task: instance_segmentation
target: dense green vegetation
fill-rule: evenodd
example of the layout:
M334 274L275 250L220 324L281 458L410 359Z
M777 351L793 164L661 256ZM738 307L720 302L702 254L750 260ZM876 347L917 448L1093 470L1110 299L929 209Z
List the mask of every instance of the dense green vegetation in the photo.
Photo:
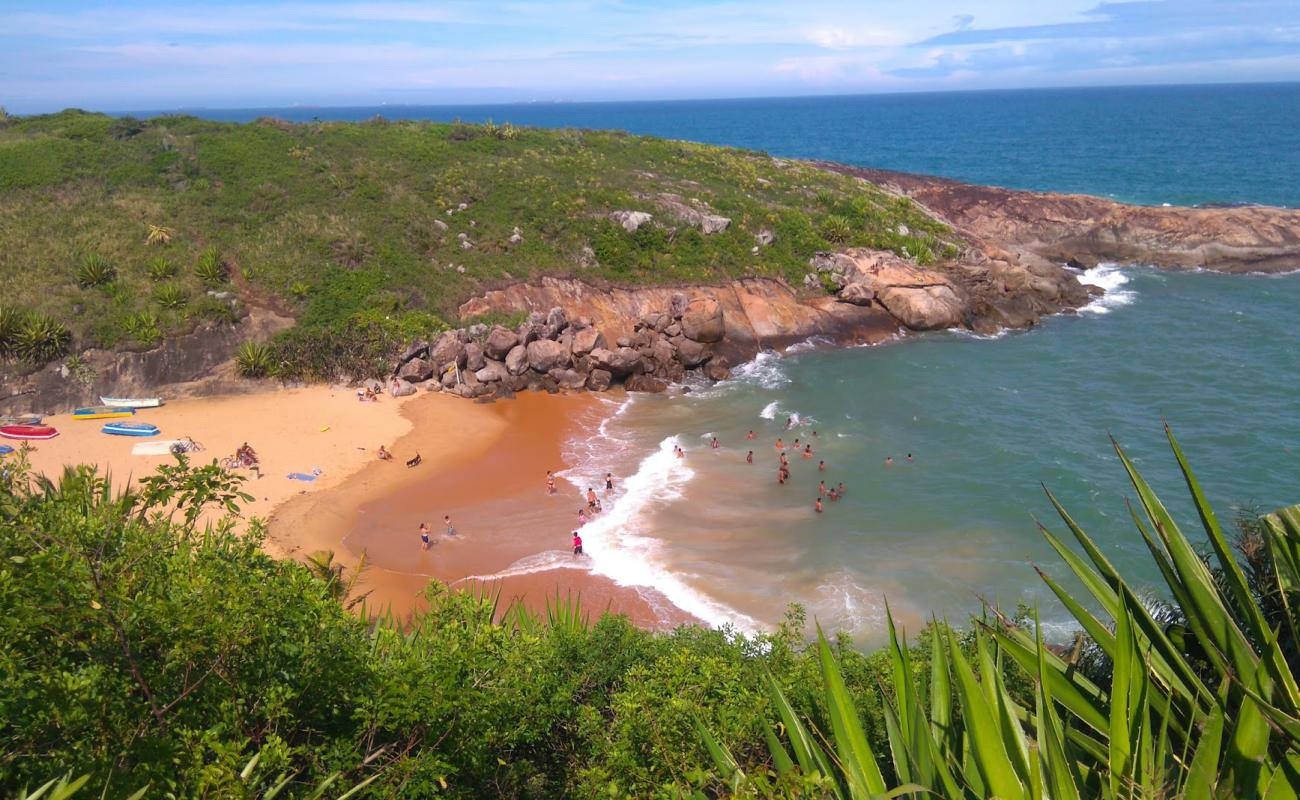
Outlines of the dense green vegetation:
M110 798L138 791L187 797L317 796L327 782L335 796L418 797L878 797L893 789L918 797L1293 797L1300 784L1295 602L1300 599L1300 506L1241 525L1234 552L1188 471L1210 547L1199 555L1121 451L1146 519L1133 516L1167 579L1172 603L1144 602L1061 511L1084 556L1044 530L1090 598L1085 604L1047 579L1087 632L1071 650L1045 648L1027 611L1010 620L993 610L964 634L934 623L908 644L897 634L883 652L862 655L842 640L805 645L803 620L796 607L777 632L752 638L694 627L652 635L613 615L590 622L571 598L557 598L545 614L498 608L494 597L428 587L428 610L401 626L384 614L349 613L355 581L323 553L302 564L271 559L259 550L261 525L236 536L231 519L211 528L196 525L205 507L239 508L239 480L213 465L194 467L181 460L125 493L86 467L67 471L58 482L29 478L20 460L8 464L0 497L0 788L8 792L67 776L90 776L84 785Z
M437 319L455 322L458 303L484 288L546 274L574 275L622 284L709 281L728 276L771 275L800 280L814 250L857 244L890 249L927 262L950 252L944 229L910 203L850 178L751 152L609 132L403 122L289 124L270 119L240 126L172 115L143 121L68 110L50 116L0 118L0 280L7 288L5 303L24 315L43 314L69 330L67 341L31 355L37 361L79 346L144 347L204 320L230 317L228 292L293 313L312 341L358 333L348 328L358 314L372 314L409 329ZM657 197L665 192L701 202L733 222L726 231L708 236L665 213ZM648 210L661 223L629 233L607 215L616 210ZM772 231L772 243L756 248L755 234Z

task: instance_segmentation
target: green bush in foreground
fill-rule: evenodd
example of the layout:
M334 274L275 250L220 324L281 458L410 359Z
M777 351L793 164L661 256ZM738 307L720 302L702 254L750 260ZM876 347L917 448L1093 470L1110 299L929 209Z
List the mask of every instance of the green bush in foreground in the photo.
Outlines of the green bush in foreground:
M0 791L9 794L64 776L86 776L84 796L267 797L318 797L325 782L338 797L947 797L1291 797L1296 789L1295 610L1300 582L1300 508L1288 509L1249 527L1248 570L1243 572L1187 469L1212 549L1199 557L1122 452L1147 519L1139 524L1183 614L1159 625L1083 532L1063 515L1085 556L1046 534L1091 597L1088 609L1059 592L1102 655L1104 669L1084 668L1078 654L1045 648L1024 616L978 620L969 635L932 623L910 646L893 630L888 648L868 656L823 637L807 648L797 610L774 634L748 637L690 626L655 635L610 614L590 622L575 601L557 598L543 614L499 606L493 594L428 587L426 609L403 623L364 607L350 615L355 579L323 555L311 566L272 559L260 551L261 523L239 536L230 521L199 527L204 509L238 509L241 480L216 466L167 465L132 492L120 492L89 468L67 470L58 482L27 479L20 462L0 474Z
M27 313L22 309L9 305L0 305L0 359L14 357L17 352L18 340L27 318Z

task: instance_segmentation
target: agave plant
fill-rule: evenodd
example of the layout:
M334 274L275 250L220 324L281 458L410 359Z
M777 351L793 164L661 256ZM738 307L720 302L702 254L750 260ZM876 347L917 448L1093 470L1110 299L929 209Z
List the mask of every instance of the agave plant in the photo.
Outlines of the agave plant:
M150 280L154 282L159 282L170 279L177 274L177 269L176 265L164 256L160 256L151 260L146 266L146 272Z
M84 256L77 268L76 276L79 285L84 288L104 286L116 279L116 270L110 261L105 257L97 253L91 253Z
M1114 447L1134 486L1143 514L1131 514L1186 625L1158 623L1134 590L1050 493L1051 501L1084 553L1081 557L1045 527L1040 530L1090 596L1088 604L1043 571L1043 579L1110 662L1109 685L1098 684L1044 644L1039 625L1030 632L994 612L993 621L976 620L973 659L944 626L930 639L930 672L919 675L889 615L891 682L883 708L889 746L888 759L872 752L824 635L818 643L830 732L826 737L799 717L770 676L767 687L790 748L771 730L767 738L776 775L746 775L728 749L701 728L701 736L729 793L773 797L796 776L822 787L825 795L840 798L899 796L959 798L1140 798L1295 797L1300 790L1300 696L1294 675L1300 578L1300 505L1264 517L1262 544L1272 567L1269 586L1250 586L1174 437L1166 432L1196 507L1212 554L1202 558L1118 444ZM1017 667L1035 683L1032 700L1019 703L1007 689L1006 674ZM1273 616L1267 615L1261 597L1272 597Z
M241 344L236 353L235 359L236 369L241 376L249 378L261 378L272 374L274 366L273 356L270 349L267 345L249 340Z
M163 308L176 309L184 307L189 299L187 294L182 287L171 283L161 285L154 290L153 297L154 301Z
M228 277L227 267L218 249L214 246L210 246L200 256L195 268L195 274L205 285L218 285L226 281Z
M835 244L841 244L848 241L854 233L854 226L848 218L837 214L831 214L824 219L820 227L820 232L823 238Z
M24 310L14 306L6 305L0 305L0 359L16 356L18 339L27 319L27 314Z
M158 343L162 338L161 324L157 314L150 311L142 311L128 317L125 324L128 335L139 344L147 346L152 346Z
M33 364L42 364L65 355L71 342L71 334L63 324L49 315L41 313L34 313L26 316L14 340L13 352L18 358Z
M174 234L172 229L162 226L150 224L148 227L148 234L146 240L146 245L166 245L170 242Z

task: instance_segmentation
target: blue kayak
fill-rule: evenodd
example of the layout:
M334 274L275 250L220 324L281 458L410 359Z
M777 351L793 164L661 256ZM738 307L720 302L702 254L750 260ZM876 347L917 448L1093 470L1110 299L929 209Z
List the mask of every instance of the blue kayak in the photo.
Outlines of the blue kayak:
M0 456L7 455L15 452L14 448L10 446L6 445L0 445Z
M105 424L101 429L104 434L140 437L156 436L160 433L157 426L148 423L114 422Z

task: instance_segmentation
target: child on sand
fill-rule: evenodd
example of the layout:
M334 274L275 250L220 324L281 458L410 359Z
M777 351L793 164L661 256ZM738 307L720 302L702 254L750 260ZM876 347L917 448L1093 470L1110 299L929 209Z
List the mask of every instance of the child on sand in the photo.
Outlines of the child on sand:
M380 445L378 451L377 455L380 460L387 461L391 461L393 457L391 453L387 451L384 445Z
M576 557L583 555L583 542L577 530L572 533L572 539L573 555Z

